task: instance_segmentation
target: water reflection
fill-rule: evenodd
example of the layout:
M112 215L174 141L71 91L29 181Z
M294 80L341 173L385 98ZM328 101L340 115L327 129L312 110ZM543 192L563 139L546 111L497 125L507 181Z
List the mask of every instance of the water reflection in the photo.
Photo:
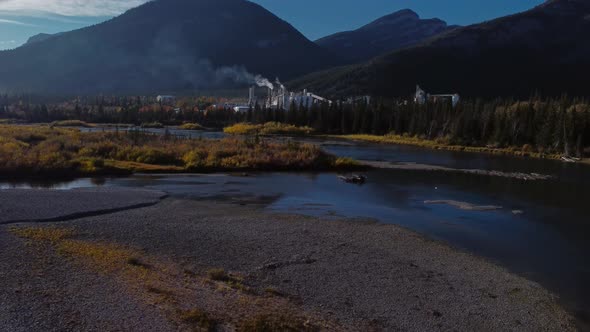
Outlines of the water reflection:
M162 136L167 135L180 138L195 139L201 138L208 139L220 139L228 136L222 132L216 131L188 130L181 129L178 127L156 128L123 127L90 127L88 128L82 127L77 128L82 132L125 132L136 131L144 133Z
M105 178L82 178L84 179L68 180L60 180L44 179L28 180L24 181L20 180L16 181L10 181L4 180L4 182L0 182L0 190L15 189L42 189L65 190L69 190L79 188L98 187L107 185L109 181Z

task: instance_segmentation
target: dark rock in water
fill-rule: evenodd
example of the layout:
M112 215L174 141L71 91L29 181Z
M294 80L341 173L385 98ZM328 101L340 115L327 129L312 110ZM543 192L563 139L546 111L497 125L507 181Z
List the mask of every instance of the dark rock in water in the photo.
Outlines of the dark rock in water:
M366 182L367 178L366 176L362 175L352 175L350 176L339 176L339 178L343 181L348 183L359 184L363 184Z

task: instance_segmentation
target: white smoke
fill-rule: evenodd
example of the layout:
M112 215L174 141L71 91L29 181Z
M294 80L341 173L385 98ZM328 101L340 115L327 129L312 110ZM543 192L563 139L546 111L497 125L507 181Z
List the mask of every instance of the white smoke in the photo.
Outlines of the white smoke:
M254 75L250 73L242 66L233 66L231 67L222 67L215 70L215 77L217 81L225 81L229 80L238 83L255 84L260 87L266 87L274 91L275 85L266 78L260 75ZM283 87L279 82L278 84Z
M275 83L281 88L279 89L285 90L285 86L281 83L278 77L277 76Z
M213 76L216 84L221 84L225 82L231 82L241 84L252 84L255 80L255 76L248 72L244 66L225 66L213 70L214 72ZM206 63L211 67L209 68L213 68L209 61Z
M153 41L153 47L149 52L149 62L150 73L153 78L159 80L163 85L176 86L181 85L193 89L223 88L237 85L250 85L255 84L259 86L274 89L274 85L267 79L259 75L252 74L246 67L241 65L225 66L217 66L205 57L199 57L198 51L192 50L186 52L182 46L183 41L173 36L182 36L181 26L171 25L160 31ZM135 62L129 59L129 63Z
M268 79L261 76L262 75L258 75L254 77L254 79L255 83L260 87L267 87L272 90L274 90L274 86Z

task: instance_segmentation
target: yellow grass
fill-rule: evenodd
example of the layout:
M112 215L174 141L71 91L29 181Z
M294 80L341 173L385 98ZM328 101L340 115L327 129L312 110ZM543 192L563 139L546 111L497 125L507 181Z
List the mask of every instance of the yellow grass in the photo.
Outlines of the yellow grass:
M182 125L178 127L185 130L205 130L205 128L199 124L197 123L185 123L183 124Z
M18 236L32 241L33 242L38 242L47 241L53 243L57 243L64 240L73 237L75 234L75 230L68 228L57 228L53 227L39 228L22 228L14 227L10 229L12 233Z
M267 293L259 294L249 290L243 283L243 279L227 273L222 269L210 269L206 278L194 273L186 274L181 267L160 257L148 256L142 251L118 244L101 241L78 239L76 231L70 228L42 227L12 227L10 232L39 245L50 244L60 256L71 259L75 263L121 282L128 287L128 291L160 309L183 330L208 331L214 330L219 326L226 326L238 331L300 331L317 330L319 326L330 326L332 330L339 330L332 323L305 313L300 307L292 303L285 296L271 296ZM223 291L216 290L221 286ZM198 301L199 297L205 301Z
M14 227L10 229L12 233L22 238L27 239L34 243L40 244L46 242L54 245L58 252L64 256L77 258L86 264L102 272L117 269L122 269L141 266L141 264L130 264L129 262L140 256L140 252L121 246L113 244L77 240L71 239L77 235L75 230L71 228L41 227L26 227L24 228Z
M546 154L534 151L530 146L502 148L490 147L465 146L449 144L445 139L431 140L423 139L412 136L403 136L390 134L385 136L358 134L356 135L348 135L330 136L328 137L342 138L375 143L390 144L409 145L441 150L480 153L484 153L508 155L537 158L554 159L560 159L562 156L555 154Z
M313 134L313 129L308 127L301 127L275 122L270 122L258 125L247 123L240 123L223 129L225 133L233 135L284 135L301 136Z
M88 128L95 127L95 125L87 123L83 121L77 120L65 120L63 121L56 121L50 124L50 127L83 127Z
M22 126L0 125L0 176L61 175L65 176L143 172L200 172L262 170L278 171L285 170L328 170L348 166L345 162L325 153L318 146L290 142L284 143L248 138L232 137L219 140L197 139L188 139L178 140L136 132L122 133L117 132L83 133L76 129L64 128L52 128L45 126Z
M185 171L185 167L170 165L158 165L142 163L127 161L109 160L105 160L105 166L115 169L123 170L133 172L158 173L176 173Z

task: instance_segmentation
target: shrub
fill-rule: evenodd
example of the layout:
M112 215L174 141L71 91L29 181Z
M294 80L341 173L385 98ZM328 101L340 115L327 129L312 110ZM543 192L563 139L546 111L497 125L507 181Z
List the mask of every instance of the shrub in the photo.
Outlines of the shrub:
M352 162L344 159L338 161L335 157L325 153L318 146L293 142L281 143L249 138L227 138L219 140L199 139L173 140L163 140L154 135L121 134L104 132L82 133L78 130L59 128L52 129L40 126L0 126L0 175L29 175L45 172L74 175L81 174L87 175L97 172L162 171L162 167L172 167L167 169L173 171L195 170L204 171L216 171L222 169L236 171L248 169L273 170L301 170L324 169Z
M300 136L309 135L313 133L313 129L309 127L299 127L292 125L285 124L276 122L269 122L261 125L257 125L246 123L240 123L223 129L226 134L237 135L253 135L257 134L264 135L287 135Z
M94 127L94 126L90 124L83 121L77 120L66 120L62 121L55 121L49 125L51 126L49 127L78 127L89 128Z
M143 123L141 124L141 128L146 128L159 129L164 128L164 125L162 123L158 122L151 122L147 123Z
M533 146L529 144L525 144L522 148L522 152L526 153L530 153L534 152L534 150Z
M233 135L252 135L258 133L261 127L259 125L255 125L247 123L239 123L241 124L236 124L232 126L224 128L224 133L230 134Z
M284 313L278 314L264 314L253 317L244 321L238 329L239 332L269 332L280 331L284 332L297 331L319 331L319 328L312 326L301 318L290 314Z
M202 130L206 129L204 127L197 123L183 123L179 128L186 130Z
M187 169L193 169L200 168L206 166L206 162L208 157L208 152L204 150L192 150L187 153L185 153L182 159Z
M202 329L206 331L213 331L217 325L216 321L211 319L207 313L199 309L193 309L193 310L182 312L180 315L181 320L186 323L195 327Z
M226 281L230 280L230 276L226 273L224 269L219 268L215 268L213 269L208 269L207 274L208 278L214 281Z

